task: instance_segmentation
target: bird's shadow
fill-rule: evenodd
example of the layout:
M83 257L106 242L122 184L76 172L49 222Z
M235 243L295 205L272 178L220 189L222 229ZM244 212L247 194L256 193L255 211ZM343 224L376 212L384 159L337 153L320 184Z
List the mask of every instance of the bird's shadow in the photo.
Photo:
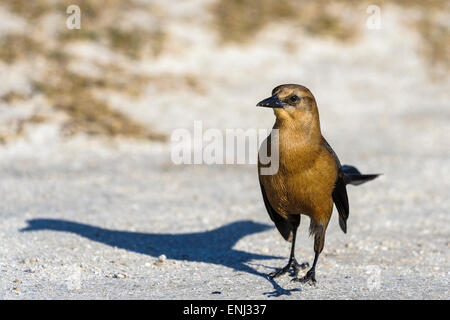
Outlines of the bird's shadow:
M281 259L281 257L251 253L232 248L243 237L270 229L270 226L252 221L237 221L209 231L191 233L171 234L147 233L111 230L71 221L56 219L32 219L27 221L28 227L19 230L23 232L47 230L73 233L94 241L115 247L154 257L158 257L163 254L169 259L196 262L202 262L224 266L234 270L260 276L266 279L272 284L274 291L263 293L268 296L290 295L292 291L299 291L299 289L288 290L283 288L265 274L249 266L253 260Z

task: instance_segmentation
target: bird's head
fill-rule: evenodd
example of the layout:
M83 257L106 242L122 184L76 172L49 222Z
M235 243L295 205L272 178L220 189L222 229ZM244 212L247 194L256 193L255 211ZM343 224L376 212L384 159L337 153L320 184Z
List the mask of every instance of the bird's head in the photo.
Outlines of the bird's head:
M272 96L259 102L256 106L273 108L277 119L282 120L295 120L310 121L313 119L318 118L318 113L315 99L309 89L303 86L294 84L283 84L285 85L280 85L274 88L272 92Z

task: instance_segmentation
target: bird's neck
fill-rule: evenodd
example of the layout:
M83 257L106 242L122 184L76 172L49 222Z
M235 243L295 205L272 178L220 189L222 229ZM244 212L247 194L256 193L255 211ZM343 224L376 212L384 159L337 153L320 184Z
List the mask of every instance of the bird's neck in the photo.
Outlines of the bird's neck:
M279 129L280 139L280 143L292 143L295 141L296 143L309 145L320 144L322 140L322 136L320 128L320 122L318 114L306 114L302 116L293 117L286 113L282 114L276 114L276 120L273 129Z
M320 129L320 123L317 117L310 117L307 114L303 119L284 117L278 117L273 128L278 130L280 166L281 170L286 172L290 171L303 170L312 166L320 152L321 148L322 137Z

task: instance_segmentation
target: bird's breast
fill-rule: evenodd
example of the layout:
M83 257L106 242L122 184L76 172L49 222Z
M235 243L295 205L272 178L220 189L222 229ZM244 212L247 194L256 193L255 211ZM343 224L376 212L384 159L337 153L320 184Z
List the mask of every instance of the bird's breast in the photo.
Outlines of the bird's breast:
M285 217L290 214L304 214L309 216L313 215L317 212L323 212L332 210L332 193L337 174L336 164L334 158L323 148L319 145L305 143L300 140L287 139L280 134L279 153L279 169L274 175L260 175L260 180L265 189L267 197L272 207L281 215ZM263 166L259 161L258 163L259 167Z

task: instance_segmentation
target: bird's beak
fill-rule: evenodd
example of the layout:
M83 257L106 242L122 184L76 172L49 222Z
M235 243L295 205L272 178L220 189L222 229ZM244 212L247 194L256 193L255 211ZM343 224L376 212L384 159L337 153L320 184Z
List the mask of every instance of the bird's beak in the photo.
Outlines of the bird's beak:
M277 108L283 108L286 104L286 103L280 100L277 95L274 95L270 97L259 102L256 106L262 107Z

